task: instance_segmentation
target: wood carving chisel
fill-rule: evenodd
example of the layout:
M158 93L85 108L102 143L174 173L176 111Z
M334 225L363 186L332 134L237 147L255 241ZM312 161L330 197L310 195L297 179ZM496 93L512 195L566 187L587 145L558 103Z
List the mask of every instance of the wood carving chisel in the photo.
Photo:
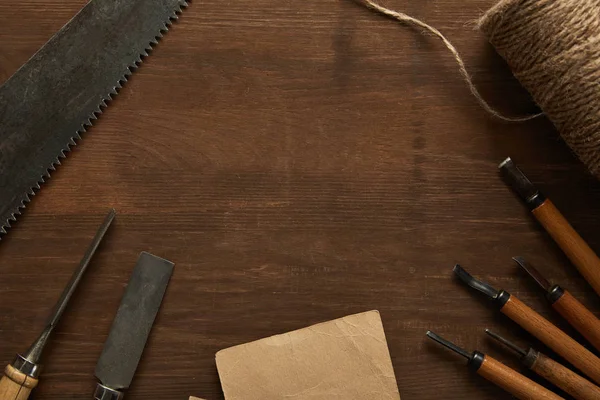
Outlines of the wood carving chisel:
M121 301L120 305L96 367L95 374L99 381L95 390L94 400L121 400L124 396L123 390L128 389L133 378L168 285L174 267L173 263L145 252L142 252L138 260Z
M14 74L0 88L0 238L21 213L32 197L100 115L161 38L188 3L184 0L91 0Z
M474 278L460 266L456 264L454 271L457 277L464 283L489 297L499 307L500 311L572 364L596 383L600 383L600 359L565 333L514 296L503 290L498 290L486 283Z
M58 323L78 285L87 269L90 262L116 215L115 210L111 210L105 218L79 265L78 269L75 271L57 303L51 316L45 328L41 334L25 353L17 355L14 361L5 368L4 375L0 381L0 400L24 400L28 398L33 388L37 386L41 368L40 362L43 351L54 329Z
M471 353L444 339L431 331L427 331L427 336L438 343L468 359L468 367L484 378L510 393L518 399L527 400L558 400L563 398L554 393L493 358L478 351L475 351Z
M531 276L546 293L546 297L554 309L564 318L594 346L598 350L600 350L600 320L569 292L558 285L551 285L549 281L544 278L539 271L531 265L522 257L514 257L513 259Z
M535 217L555 241L596 292L600 296L600 259L596 254L569 223L556 206L539 191L515 164L511 158L508 158L498 166L501 172L517 194L522 198Z
M537 374L560 388L577 400L596 400L600 399L600 388L595 385L586 379L543 354L531 348L527 349L522 348L503 337L487 329L486 333L494 339L508 347L520 356L520 361L528 368Z

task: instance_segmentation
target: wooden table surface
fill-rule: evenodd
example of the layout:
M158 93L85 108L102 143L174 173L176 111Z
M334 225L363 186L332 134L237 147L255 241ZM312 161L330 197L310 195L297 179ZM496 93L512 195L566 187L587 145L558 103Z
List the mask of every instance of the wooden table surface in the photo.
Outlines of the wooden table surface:
M600 311L598 298L498 176L496 165L510 154L563 212L593 248L600 249L600 185L575 158L546 119L520 124L506 124L490 119L475 102L459 76L455 62L437 39L378 16L352 1L196 0L38 195L0 245L0 360L9 361L35 338L108 209L114 206L119 214L58 329L45 358L45 371L33 399L91 399L94 367L137 256L144 249L176 262L176 270L127 399L185 399L191 394L211 400L223 399L213 357L219 349L373 308L381 312L403 400L444 399L510 399L508 395L465 369L463 360L424 338L429 328L470 349L480 349L516 367L515 359L483 337L486 326L548 351L452 277L452 266L459 262L475 274L514 294L572 333L545 303L538 288L514 266L510 256L524 255L596 311ZM425 20L446 33L463 55L485 97L507 114L534 112L535 106L473 23L495 0L388 1L384 4ZM85 0L24 0L0 3L0 81L4 81L85 4Z

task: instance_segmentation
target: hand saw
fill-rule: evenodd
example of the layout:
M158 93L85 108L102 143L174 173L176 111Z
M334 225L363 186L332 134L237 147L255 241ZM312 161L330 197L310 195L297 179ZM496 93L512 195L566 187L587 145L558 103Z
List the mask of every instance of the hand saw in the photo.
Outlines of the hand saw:
M152 48L187 4L186 0L91 0L86 6L0 87L0 239L35 193L86 130L100 114Z

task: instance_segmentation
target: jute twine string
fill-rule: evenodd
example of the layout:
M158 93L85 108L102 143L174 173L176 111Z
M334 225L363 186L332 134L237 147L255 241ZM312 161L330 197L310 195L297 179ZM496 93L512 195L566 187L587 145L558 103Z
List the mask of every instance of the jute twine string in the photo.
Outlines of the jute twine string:
M478 26L488 37L501 56L505 58L515 76L530 93L537 103L558 129L565 141L597 177L600 177L600 0L502 0L480 19ZM500 119L513 122L526 121L539 115L513 118L505 116L490 106L482 97L475 86L458 51L437 29L411 16L388 9L370 0L356 0L369 8L403 23L413 25L431 33L440 39L452 54L458 64L462 76L476 99L487 112Z
M497 50L506 60L514 74L558 129L565 141L596 176L600 177L600 0L506 0L499 3L485 14L479 22L479 26Z
M398 12L382 6L370 0L356 0L360 3L373 10L400 22L424 29L426 31L431 33L442 41L445 46L451 53L458 65L459 71L472 94L484 110L493 116L501 120L509 122L522 122L531 120L543 114L538 114L516 117L507 116L494 108L484 99L475 85L471 76L467 70L464 62L460 54L451 42L436 28L418 19L401 12Z

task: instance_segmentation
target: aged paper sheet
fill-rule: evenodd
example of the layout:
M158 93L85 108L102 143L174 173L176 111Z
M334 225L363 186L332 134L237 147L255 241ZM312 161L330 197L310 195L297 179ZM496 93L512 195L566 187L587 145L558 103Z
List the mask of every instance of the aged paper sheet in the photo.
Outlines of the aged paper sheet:
M285 399L330 400L399 400L400 398L382 323L379 311L370 311L319 324L313 326L226 349L217 353L216 362L226 400L280 400Z

